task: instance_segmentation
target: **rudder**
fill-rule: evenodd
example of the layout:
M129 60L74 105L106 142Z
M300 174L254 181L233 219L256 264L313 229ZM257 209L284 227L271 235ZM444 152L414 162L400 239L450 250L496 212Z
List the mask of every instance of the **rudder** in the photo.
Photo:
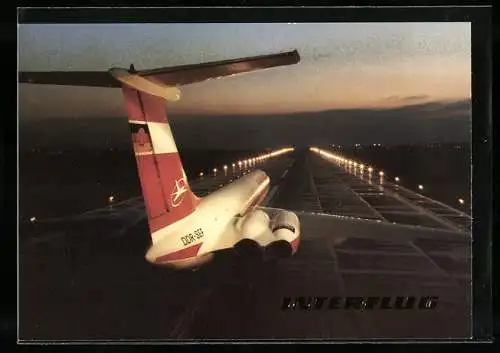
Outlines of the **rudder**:
M125 107L128 115L136 161L152 239L155 243L155 236L160 230L192 213L195 209L199 199L191 190L184 170L166 114L166 103L164 99L137 90L124 85L122 91L125 101Z

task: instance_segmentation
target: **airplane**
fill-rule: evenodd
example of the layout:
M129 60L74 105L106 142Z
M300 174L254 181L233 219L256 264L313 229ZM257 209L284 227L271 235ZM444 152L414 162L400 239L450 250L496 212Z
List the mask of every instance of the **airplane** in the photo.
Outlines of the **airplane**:
M335 154L312 146L307 153L319 164L295 163L295 170L314 169L322 180L311 182L328 189L315 190L320 202L319 208L295 206L294 210L277 209L300 203L274 202L262 208L269 186L269 177L262 171L255 171L242 177L202 198L197 197L192 190L200 190L195 183L188 183L165 112L165 101L172 102L181 98L178 86L261 69L299 63L297 51L280 54L152 70L114 69L103 72L19 72L19 83L122 88L144 203L134 198L112 208L107 207L56 220L53 228L36 228L21 249L23 265L19 277L23 294L20 298L22 337L72 337L90 339L97 337L119 337L124 332L143 338L165 339L165 327L172 325L171 338L186 338L187 332L193 337L235 339L234 332L245 332L248 337L280 339L321 337L346 338L470 337L470 297L471 227L458 228L444 219L467 219L470 223L471 217L429 198L386 180L383 185L366 179L343 181L348 175ZM333 294L362 296L368 293L376 297L425 294L440 296L439 310L389 310L378 316L371 309L353 317L352 310L335 310L335 315L326 315L316 307L304 315L275 315L276 311L266 309L281 304L284 296L299 303L286 311L305 310L300 303L302 296L325 294L325 299ZM145 258L151 264L179 269L199 269L226 251L261 256L267 260L293 255L293 261L284 261L281 266L251 266L249 271L223 266L202 276L178 276L172 271L160 271L160 277L143 276L145 268L129 260L128 248L135 254L138 245L134 218L138 213L141 223L147 218L151 239ZM108 303L110 317L131 326L110 326L102 320L102 310L89 310L93 306L81 308L81 295L98 286L102 302ZM144 289L153 286L158 297L133 302L142 318L129 321L130 313L123 310L125 298L144 298ZM93 251L77 252L80 262L62 252L60 245L79 250L82 238L90 250L99 248L106 264L97 260ZM292 179L289 172L279 188L287 191L312 181ZM131 235L135 237L126 248L116 246L116 238ZM179 305L183 308L181 316L162 314ZM289 198L294 202L310 196L304 190ZM63 289L52 293L52 300L46 301L47 286ZM221 325L213 325L213 307L219 315L218 319ZM164 307L159 315L156 298L160 298ZM40 272L39 263L45 263L48 270ZM42 321L54 323L51 328L38 323ZM81 321L83 326L66 325ZM51 271L64 267L69 271ZM33 312L40 319L33 322ZM82 320L71 320L80 315Z
M180 100L179 86L281 66L297 64L300 60L298 50L282 53L148 70L136 70L132 64L128 70L114 67L107 71L37 72L19 72L19 82L24 83L100 87L121 88L128 117L136 163L147 213L151 243L144 257L149 263L176 269L196 269L210 262L218 251L232 249L239 254L253 254L257 251L266 259L289 257L296 253L300 242L300 223L296 213L286 210L277 210L270 216L259 206L269 191L270 179L263 170L256 170L200 199L191 191L166 113L166 103Z

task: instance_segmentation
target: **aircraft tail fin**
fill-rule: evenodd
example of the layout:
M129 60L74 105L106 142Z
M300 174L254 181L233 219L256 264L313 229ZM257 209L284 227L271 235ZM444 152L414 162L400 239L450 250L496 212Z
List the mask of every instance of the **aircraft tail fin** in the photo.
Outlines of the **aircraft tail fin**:
M195 209L200 199L191 191L174 139L166 114L166 100L123 84L122 89L125 102L125 108L128 116L134 151L152 239L155 243L155 235L159 234L162 229L192 213Z

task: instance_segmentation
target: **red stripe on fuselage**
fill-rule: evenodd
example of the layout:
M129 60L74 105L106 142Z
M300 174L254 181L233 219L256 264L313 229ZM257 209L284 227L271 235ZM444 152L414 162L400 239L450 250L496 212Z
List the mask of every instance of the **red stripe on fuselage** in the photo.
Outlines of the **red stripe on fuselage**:
M269 186L266 186L262 191L260 194L256 195L245 211L244 211L242 215L246 214L256 208L265 198L266 197L269 190Z
M267 195L269 190L269 186L266 186L265 190L264 188L263 190L258 197L257 196L253 202L252 201L251 208L252 208L259 205L265 198Z
M300 242L300 236L297 237L297 238L290 243L292 250L292 254L295 254L298 249Z
M194 257L197 255L200 248L203 243L201 243L170 253L156 258L156 261L161 262L180 260L192 257Z

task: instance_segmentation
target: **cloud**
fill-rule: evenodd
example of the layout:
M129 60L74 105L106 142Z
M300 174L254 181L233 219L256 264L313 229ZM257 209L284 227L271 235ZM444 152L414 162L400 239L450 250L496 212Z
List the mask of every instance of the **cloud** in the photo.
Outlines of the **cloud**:
M401 100L406 101L423 100L430 98L430 96L423 94L425 95L415 95L403 97L402 96Z
M387 97L381 100L388 101L398 101L407 102L412 101L425 100L430 98L430 96L425 94L421 94L423 95L416 95L404 96L392 95Z

